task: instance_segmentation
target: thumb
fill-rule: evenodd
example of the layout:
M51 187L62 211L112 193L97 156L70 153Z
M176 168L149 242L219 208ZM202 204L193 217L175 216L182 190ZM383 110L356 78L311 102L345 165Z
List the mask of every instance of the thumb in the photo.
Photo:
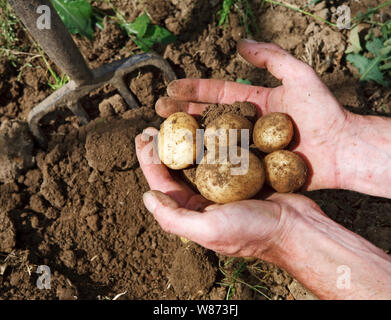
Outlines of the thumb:
M145 193L143 196L143 200L146 207L154 216L164 231L178 235L201 244L207 239L215 236L214 228L209 215L192 210L180 207L178 203L169 196L159 191L154 190Z

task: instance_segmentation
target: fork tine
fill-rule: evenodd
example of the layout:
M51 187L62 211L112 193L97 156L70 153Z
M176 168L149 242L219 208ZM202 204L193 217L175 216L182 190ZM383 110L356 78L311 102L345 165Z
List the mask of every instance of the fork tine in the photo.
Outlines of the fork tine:
M78 101L76 102L75 102L67 104L67 106L79 120L80 124L85 125L89 123L90 119L90 117L89 116L81 105L79 101Z
M131 91L128 87L124 79L122 77L120 78L113 79L112 84L119 92L120 94L124 99L128 105L130 109L133 109L139 107L139 103L138 102Z

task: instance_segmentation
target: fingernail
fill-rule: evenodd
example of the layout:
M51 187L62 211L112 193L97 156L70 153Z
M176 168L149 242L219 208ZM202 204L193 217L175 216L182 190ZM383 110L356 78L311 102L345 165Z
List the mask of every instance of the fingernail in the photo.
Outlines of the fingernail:
M145 206L150 213L153 213L155 210L159 202L151 191L150 191L143 194L143 201Z
M252 39L241 39L241 41L252 44L257 43L258 43L258 42Z
M179 207L178 203L167 195L159 191L152 190L145 193L144 192L143 199L144 203L147 209L153 214L155 210L158 205L161 205L168 208L175 209Z
M176 87L177 80L175 80L171 82L170 83L167 87L167 93L170 97L171 96L175 95Z

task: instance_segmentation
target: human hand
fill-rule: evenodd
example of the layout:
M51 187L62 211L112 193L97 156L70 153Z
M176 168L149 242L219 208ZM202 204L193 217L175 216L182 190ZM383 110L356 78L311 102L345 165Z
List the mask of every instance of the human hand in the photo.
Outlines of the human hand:
M268 88L212 79L183 79L172 82L167 89L169 97L160 98L156 105L156 110L159 115L166 117L175 112L184 111L194 115L199 115L206 108L208 103L216 103L231 104L237 101L247 101L255 104L262 115L272 112L283 112L291 116L295 125L295 133L296 139L292 144L292 150L303 156L310 168L310 178L305 188L309 190L341 187L336 153L341 146L341 135L353 116L342 107L327 87L318 77L312 68L292 56L276 45L268 43L259 43L244 40L238 43L239 54L249 62L260 68L267 68L274 76L282 81L282 85L276 88Z
M316 204L306 197L292 194L275 194L264 200L250 200L231 203L223 205L214 204L195 192L180 179L171 174L164 164L154 163L152 159L154 150L151 138L159 133L155 128L149 128L136 138L136 150L140 166L152 190L144 195L144 202L147 208L155 217L165 231L176 234L196 242L205 247L221 254L246 257L250 256L261 258L268 261L274 260L272 255L276 255L280 248L284 248L285 237L297 222L297 218L301 215L301 211L307 212L309 207L318 209Z
M171 174L163 164L151 161L153 149L149 138L158 133L156 129L150 128L136 138L136 149L141 168L152 190L144 194L144 203L165 231L184 237L218 253L242 257L255 257L275 264L283 268L320 298L327 299L391 299L391 259L381 250L375 247L366 240L344 228L328 218L312 200L297 194L274 194L265 200L247 200L221 205L214 204L197 194L182 181ZM353 270L349 279L349 287L338 287L341 267L346 271Z

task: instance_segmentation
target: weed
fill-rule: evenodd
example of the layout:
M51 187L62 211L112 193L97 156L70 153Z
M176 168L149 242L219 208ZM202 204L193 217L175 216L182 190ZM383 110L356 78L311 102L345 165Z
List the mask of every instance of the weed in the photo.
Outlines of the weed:
M252 285L240 278L247 269L247 261L235 258L231 258L222 265L220 260L219 265L220 272L224 275L224 279L219 284L227 288L226 300L230 300L234 295L236 291L236 285L239 283L244 285L261 295L270 301L270 299L262 290L268 290L267 288L261 285ZM228 266L234 263L238 263L238 265L232 274L226 271Z
M142 14L132 23L128 22L124 16L120 12L111 2L110 0L101 0L109 5L115 14L115 17L109 16L109 18L114 20L121 28L139 47L139 48L145 52L147 52L151 50L155 44L161 44L165 45L174 42L176 39L175 35L165 28L158 25L154 25L151 21L147 12Z
M0 38L0 51L2 55L6 56L13 66L16 67L18 63L18 56L20 52L20 48L17 45L19 41L16 30L19 24L19 20L14 14L6 1L0 1L0 31L1 29Z
M375 8L370 8L364 13L360 13L352 19L355 23L351 31L349 39L350 45L346 51L346 60L354 65L358 70L361 81L367 81L372 80L385 87L389 87L389 82L385 79L391 75L391 20L384 22L377 21L375 18L375 13L382 8L388 5L391 5L391 0ZM364 39L364 43L362 45L359 35L359 23L366 23L370 25L369 31ZM375 36L375 28L380 30L380 36Z
M256 34L259 32L259 28L255 21L255 17L250 4L250 0L223 0L222 7L217 13L217 15L219 18L218 26L222 26L222 25L226 26L229 21L229 15L235 8L239 15L240 24L245 28L246 34L253 34L254 30Z

